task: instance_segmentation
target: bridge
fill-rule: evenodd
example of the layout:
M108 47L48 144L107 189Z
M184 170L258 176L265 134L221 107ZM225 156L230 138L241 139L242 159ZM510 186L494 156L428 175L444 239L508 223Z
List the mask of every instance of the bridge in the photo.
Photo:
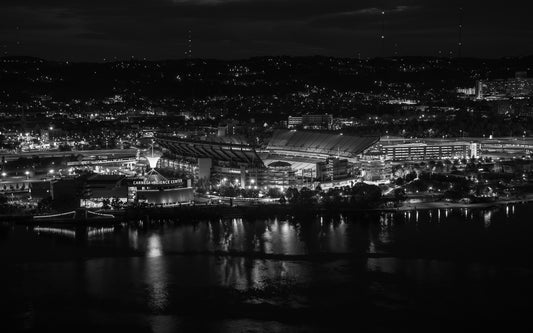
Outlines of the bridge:
M0 158L3 157L7 161L16 160L20 158L31 158L35 156L42 158L59 157L68 157L73 155L78 156L80 155L84 157L95 156L105 156L108 158L116 158L136 156L138 150L134 148L128 149L116 149L94 150L84 150L62 151L31 151L15 153L8 153L4 154L0 153Z

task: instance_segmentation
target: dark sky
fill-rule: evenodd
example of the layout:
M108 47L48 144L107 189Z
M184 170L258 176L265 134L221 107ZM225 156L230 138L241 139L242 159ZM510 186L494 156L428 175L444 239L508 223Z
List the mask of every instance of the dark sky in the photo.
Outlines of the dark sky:
M459 8L463 6L463 55L481 57L519 56L533 54L533 0L471 0L467 1L449 0L267 0L0 0L0 51L5 55L26 55L65 60L97 60L134 57L151 59L182 58L186 50L187 30L191 28L193 39L193 57L222 58L242 58L260 55L326 55L354 57L359 53L363 57L382 55L381 32L381 11L385 10L385 55L432 55L457 53Z

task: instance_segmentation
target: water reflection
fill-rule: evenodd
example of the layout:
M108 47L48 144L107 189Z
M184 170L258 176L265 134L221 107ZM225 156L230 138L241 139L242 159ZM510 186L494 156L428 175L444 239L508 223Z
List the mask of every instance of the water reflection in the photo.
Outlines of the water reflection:
M280 218L250 221L240 218L209 221L193 223L160 223L138 226L132 225L121 228L76 228L36 227L32 229L38 237L64 237L90 243L88 248L109 247L120 241L120 247L143 253L149 258L180 253L232 253L240 255L287 255L291 256L321 254L374 253L387 253L399 248L419 251L413 246L429 246L432 251L438 250L431 242L454 248L457 240L466 237L485 238L487 232L492 233L491 228L495 219L499 221L510 220L520 221L521 214L517 214L515 205L506 205L502 214L498 208L483 209L451 208L400 212L364 213L352 215L320 216L309 220L287 219ZM412 242L419 239L418 244Z
M151 237L150 245L153 246L148 254L149 258L146 262L147 267L143 271L145 275L144 279L145 279L147 286L147 303L151 311L156 313L164 310L167 308L169 300L168 283L169 276L166 265L166 260L163 260L161 256L161 248L157 237Z
M46 227L42 227L38 226L33 229L38 235L43 234L50 234L62 236L66 236L71 238L75 238L76 234L75 230L65 229L67 228Z
M166 329L177 332L192 314L194 324L187 330L204 331L212 326L195 326L214 311L218 317L277 322L282 317L311 322L323 312L327 326L340 309L349 309L347 319L355 312L366 318L360 309L373 309L380 315L386 311L432 311L438 315L459 307L465 312L480 308L492 312L503 304L515 311L514 297L528 290L532 275L528 260L533 254L531 240L533 225L529 222L533 205L510 205L492 209L442 209L405 212L363 212L351 215L334 214L305 219L282 217L275 219L224 219L191 223L157 222L111 228L74 228L16 227L9 229L0 241L3 262L22 262L14 270L10 263L0 276L5 287L0 304L15 304L16 318L22 318L24 313L34 313L30 326L39 320L52 327L59 315L74 323L90 321L112 323L132 322L132 326L151 331ZM503 286L503 291L485 296L495 286ZM242 327L229 323L228 331L242 331ZM498 298L510 297L502 302Z
M114 233L115 229L114 227L53 227L37 226L32 229L38 235L47 235L64 236L68 238L72 238L92 240L104 239L106 234Z
M146 249L146 253L148 257L157 257L161 256L163 252L162 250L162 246L160 236L157 234L151 234L148 238L148 243Z
M484 224L486 228L490 227L492 218L493 212L492 210L488 210L484 212Z

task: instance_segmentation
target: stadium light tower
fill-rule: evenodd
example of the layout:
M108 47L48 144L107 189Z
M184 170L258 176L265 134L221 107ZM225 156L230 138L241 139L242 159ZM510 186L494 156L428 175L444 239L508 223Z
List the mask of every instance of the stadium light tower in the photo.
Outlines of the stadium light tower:
M461 6L459 9L459 16L458 35L458 57L461 58L462 54L462 48L463 40L462 42L463 18L463 9Z
M185 52L187 56L188 59L191 59L192 57L192 32L189 28L187 38L187 51Z
M157 166L158 161L160 160L161 156L155 156L154 153L154 143L152 140L151 151L151 156L145 156L145 157L148 161L151 170L154 170Z
M382 19L381 26L381 40L382 46L381 44L382 50L382 57L385 57L385 11L382 11L381 14Z

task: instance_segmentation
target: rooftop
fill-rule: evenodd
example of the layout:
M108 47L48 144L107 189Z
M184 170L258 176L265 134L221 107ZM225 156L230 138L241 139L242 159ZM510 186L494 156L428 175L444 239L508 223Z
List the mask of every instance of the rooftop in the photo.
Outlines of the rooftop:
M361 137L357 136L337 134L306 131L282 130L276 130L273 135L267 146L267 150L288 151L344 157L353 157L361 153L374 144L379 141L379 137L375 136L367 136Z

